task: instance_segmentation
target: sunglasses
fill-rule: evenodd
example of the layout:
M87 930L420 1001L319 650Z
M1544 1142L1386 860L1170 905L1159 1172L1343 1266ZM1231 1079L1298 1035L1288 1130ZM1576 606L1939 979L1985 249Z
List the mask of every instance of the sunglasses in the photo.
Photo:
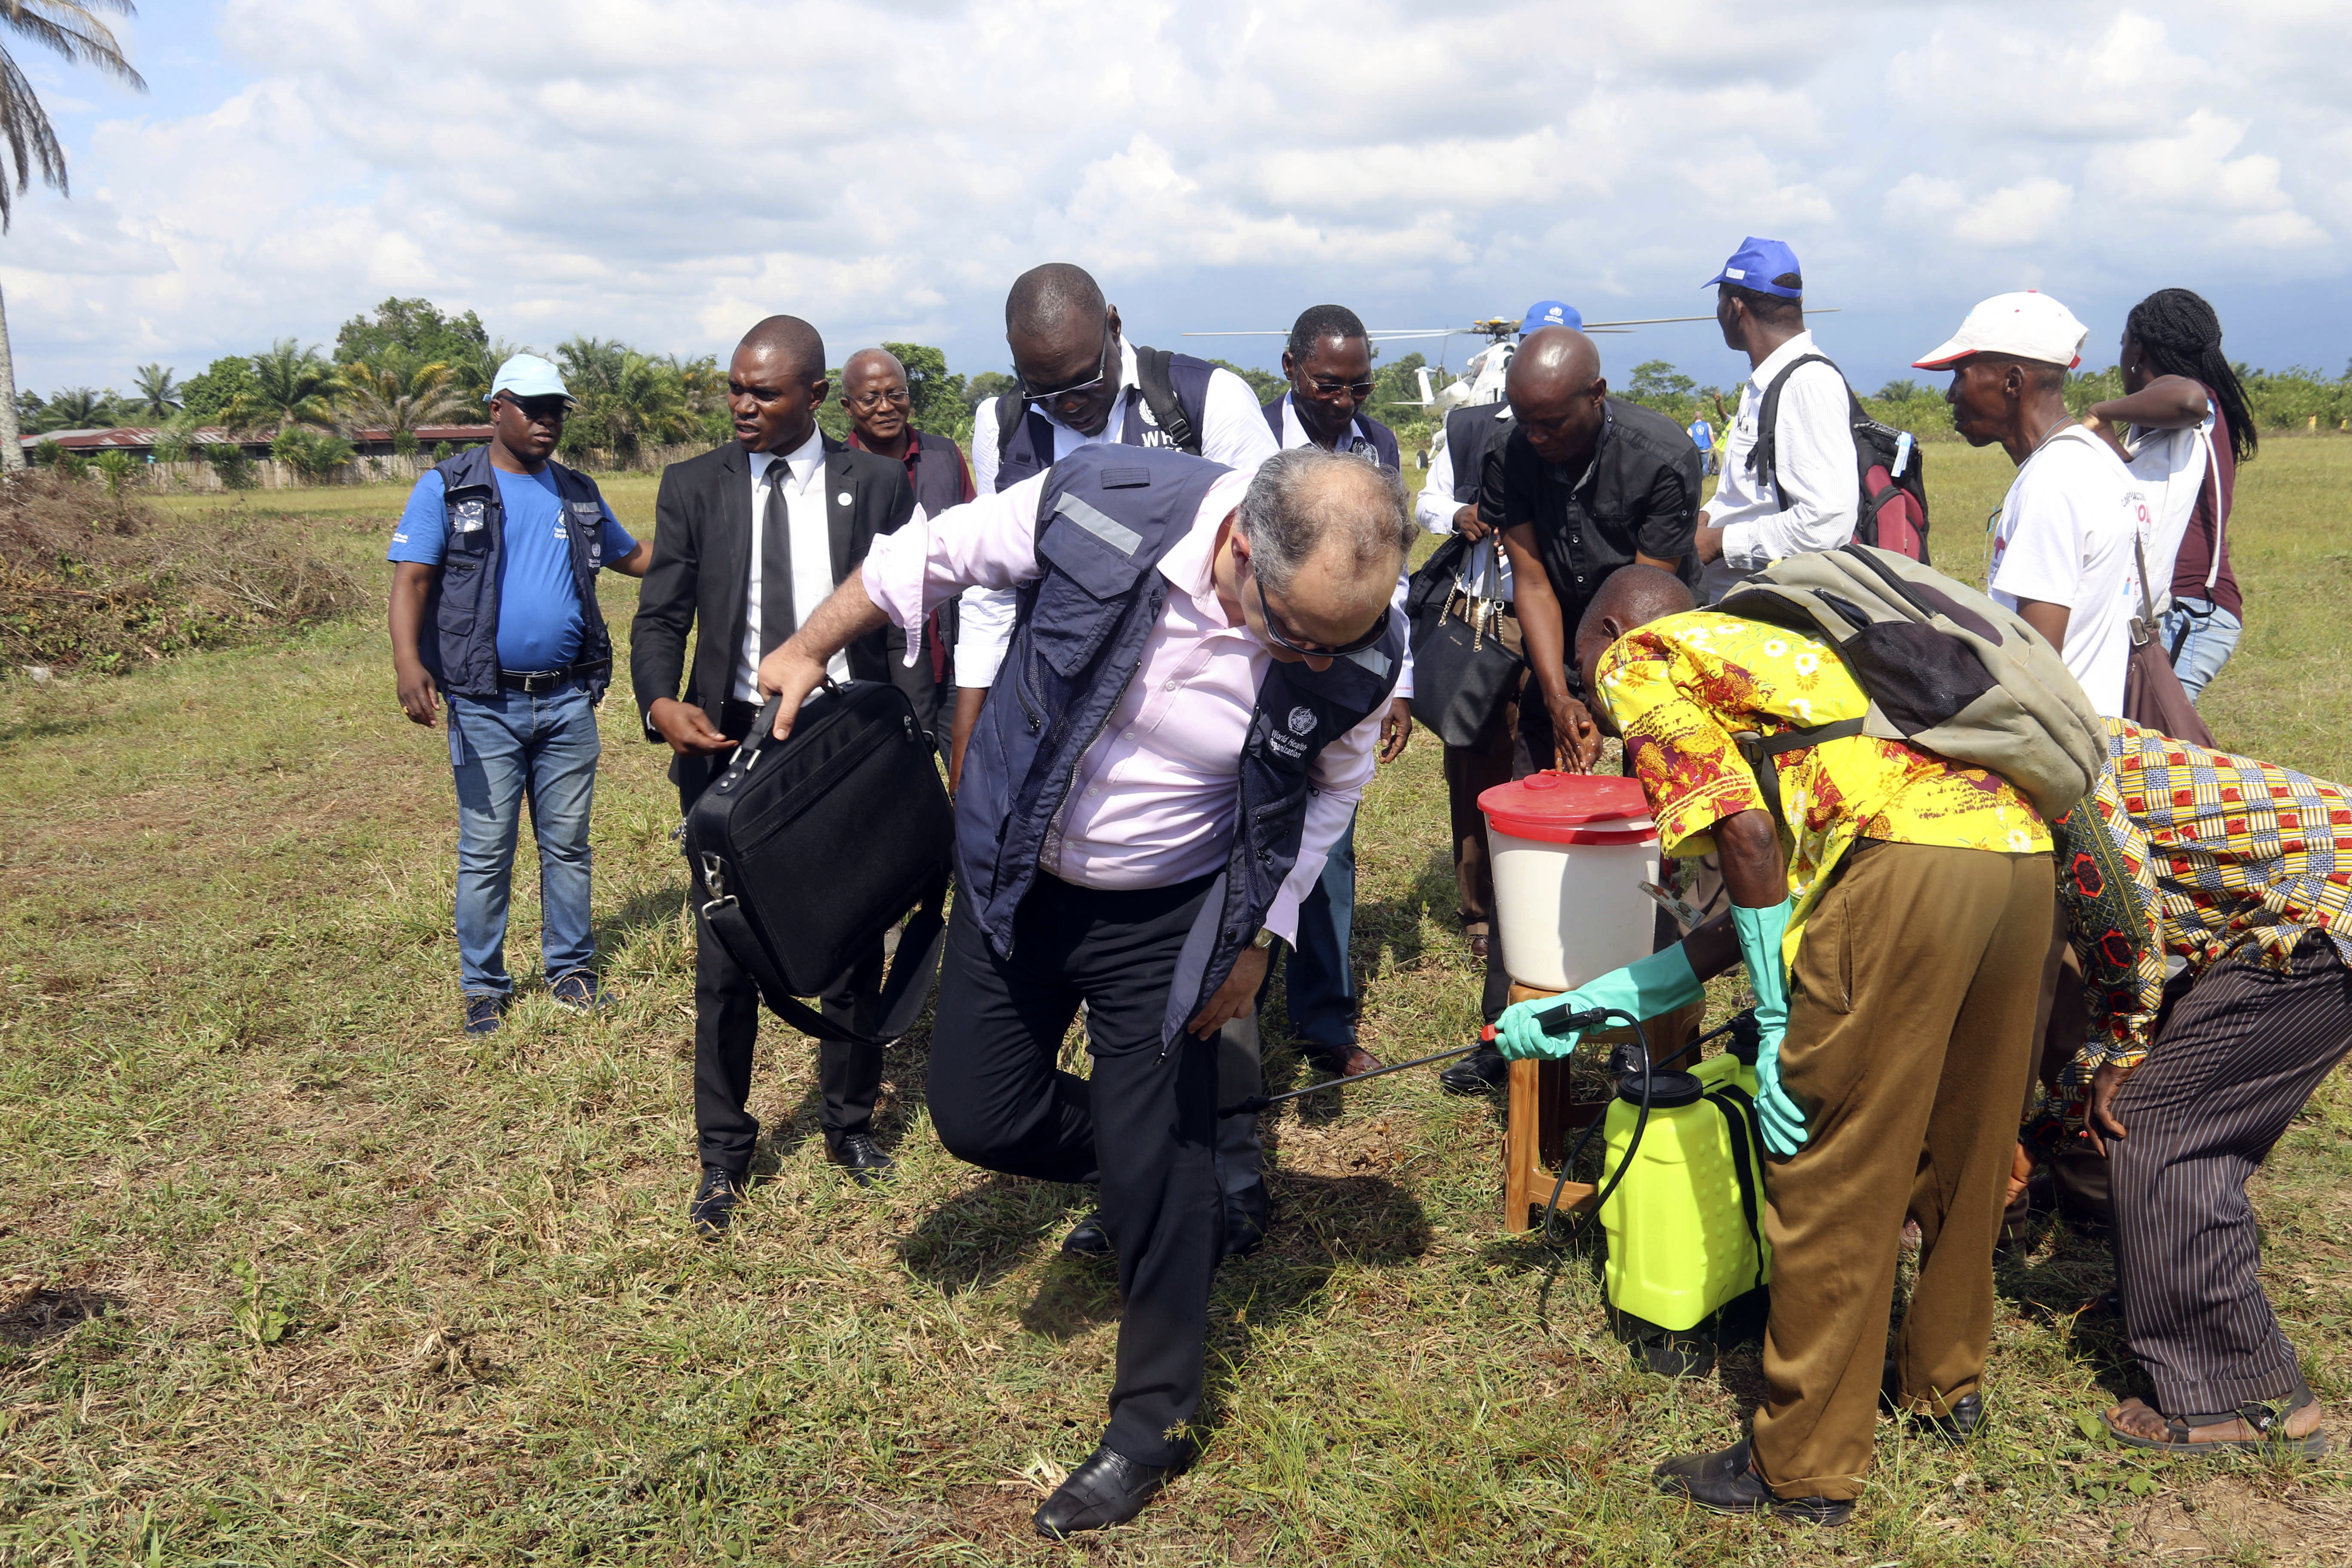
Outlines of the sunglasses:
M1311 385L1316 395L1328 398L1335 398L1344 394L1350 394L1360 400L1369 398L1374 390L1374 383L1370 379L1349 382L1345 382L1331 378L1317 377L1312 379Z
M1097 390L1110 379L1113 344L1113 338L1107 321L1104 331L1103 346L1097 374L1092 377L1055 390L1040 390L1033 388L1024 377L1016 376L1023 397L1029 402L1046 404L1061 402Z
M1356 653L1377 644L1387 630L1387 613L1386 609L1365 636L1339 645L1324 645L1294 640L1280 626L1266 599L1262 582L1253 567L1252 583L1256 593L1263 623L1268 637L1281 648L1307 657L1334 658Z
M562 422L569 412L570 399L558 395L519 397L508 393L503 399L515 407L529 420Z

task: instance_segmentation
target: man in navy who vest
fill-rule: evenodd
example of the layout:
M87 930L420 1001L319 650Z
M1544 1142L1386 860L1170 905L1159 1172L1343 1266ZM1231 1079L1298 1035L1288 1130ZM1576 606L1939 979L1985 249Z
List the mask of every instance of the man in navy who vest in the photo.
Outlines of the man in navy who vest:
M901 461L922 512L934 517L973 498L976 490L963 455L950 437L917 431L911 420L911 394L904 363L887 348L870 347L855 352L843 363L841 400L850 422L849 447ZM926 627L932 677L931 702L916 701L918 720L945 750L954 701L950 660L955 636L954 605L942 606Z
M388 617L398 699L412 721L430 727L445 697L459 816L456 924L467 1034L496 1032L514 990L503 949L522 802L528 797L541 868L541 962L555 1002L583 1012L603 1005L591 924L590 820L600 742L595 711L611 679L612 647L594 588L601 568L643 576L651 550L622 529L588 476L551 460L572 401L555 364L523 353L499 365L489 395L494 439L453 457L420 476L396 527L387 558L394 566Z
M805 320L779 314L758 322L738 344L728 367L728 396L736 438L712 451L665 468L656 502L653 555L631 632L631 672L647 741L669 744L682 811L723 773L730 754L758 716L757 666L856 567L873 540L919 515L904 465L886 456L850 449L819 431L815 414L830 390L823 339ZM747 1185L761 1124L747 1108L761 1006L754 982L698 919L696 963L695 1102L700 1175L688 1217L704 1237L723 1234ZM880 1047L825 1039L816 1047L821 1124L828 1152L860 1185L869 1185L894 1167L872 1135L885 1059ZM821 1000L824 1016L860 1034L872 1035L885 967L880 938ZM845 647L831 662L835 679L894 679L919 707L934 686L929 675L891 658L898 634L877 634Z
M1062 1183L1097 1182L1124 1302L1108 1432L1034 1519L1052 1537L1131 1519L1189 1457L1203 1380L1207 1304L1227 1215L1216 1169L1219 1030L1252 1009L1273 942L1294 937L1297 912L1367 781L1405 647L1405 624L1390 601L1413 529L1401 486L1377 466L1310 447L1276 454L1251 474L1173 451L1094 446L918 530L877 541L863 567L761 667L761 689L781 696L781 734L836 647L889 624L916 637L928 610L971 584L1017 591L1014 635L970 745L957 809L959 887L935 1013L927 1099L944 1147L991 1170ZM1092 1078L1056 1070L1061 1042L1083 1000Z
M1246 472L1278 448L1258 413L1255 395L1240 376L1194 357L1127 343L1118 314L1090 274L1072 264L1048 263L1022 273L1007 294L1006 336L1018 391L978 404L971 442L977 490L995 494L1091 443L1171 447ZM1012 595L975 590L961 599L956 647L958 695L950 763L951 781L1010 634Z
M1341 305L1312 305L1297 319L1280 361L1290 389L1262 406L1268 428L1284 449L1307 446L1359 457L1402 479L1399 446L1392 430L1365 411L1372 391L1370 342L1360 317ZM1302 907L1297 944L1287 958L1287 1016L1303 1054L1327 1072L1346 1077L1375 1069L1381 1062L1357 1043L1358 994L1349 958L1356 877L1352 818L1327 859L1323 876ZM1412 737L1412 669L1408 656L1383 727L1380 762L1394 762Z

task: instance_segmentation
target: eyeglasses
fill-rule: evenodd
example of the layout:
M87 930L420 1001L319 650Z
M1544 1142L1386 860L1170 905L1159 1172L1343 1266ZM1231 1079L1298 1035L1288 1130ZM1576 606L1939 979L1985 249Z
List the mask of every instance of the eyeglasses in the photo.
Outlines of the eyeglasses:
M506 393L504 400L519 410L526 418L534 422L544 421L562 422L569 412L570 399L560 395L546 395L520 397Z
M887 405L906 407L910 405L910 395L908 390L903 388L868 392L847 401L850 406L861 412L875 412Z
M1374 390L1374 383L1370 379L1349 382L1345 382L1331 378L1317 377L1312 379L1311 385L1315 394L1324 398L1335 398L1344 394L1351 394L1360 400L1369 398Z
M1032 388L1024 377L1017 377L1022 395L1026 401L1043 404L1059 403L1095 391L1110 379L1114 338L1106 321L1102 351L1097 374L1087 379L1053 391L1042 391Z
M1344 644L1327 646L1293 640L1280 626L1266 599L1262 580L1252 566L1252 582L1257 595L1262 618L1268 638L1283 648L1306 657L1334 658L1359 652L1378 643L1386 631L1388 616L1386 609L1366 635Z

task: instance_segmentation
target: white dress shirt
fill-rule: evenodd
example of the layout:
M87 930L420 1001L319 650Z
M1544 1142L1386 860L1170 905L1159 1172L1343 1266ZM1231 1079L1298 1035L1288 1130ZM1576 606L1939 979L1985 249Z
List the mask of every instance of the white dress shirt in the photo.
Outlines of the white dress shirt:
M1994 522L1988 580L1990 596L2013 611L2021 597L2062 605L2070 610L2060 655L2101 716L2121 718L2131 648L2129 620L2139 613L2140 581L2134 542L2145 544L2157 530L2146 487L2095 433L2072 423L2052 435L2022 465Z
M1248 475L1277 448L1255 393L1238 375L1216 367L1208 379L1202 413L1202 456ZM984 688L992 685L1009 640L1015 612L1011 592L974 588L961 596L954 658L957 686ZM1055 435L1051 461L1057 462L1086 445L1120 442L1131 401L1147 426L1155 424L1147 404L1142 403L1136 350L1121 334L1119 394L1102 429L1090 437L1067 426L1040 406ZM998 420L1006 400L992 397L976 407L971 451L975 488L982 498L995 493L1001 442Z
M1465 503L1454 499L1455 469L1449 442L1435 442L1426 481L1416 500L1415 515L1426 532L1448 537L1456 531L1454 516ZM1508 553L1492 543L1485 548L1474 547L1458 582L1474 595L1511 602L1513 586ZM1493 405L1492 417L1507 422L1513 416L1507 402Z
M761 702L755 673L762 652L762 566L768 468L779 460L788 463L788 477L781 484L789 520L793 601L797 624L803 625L834 589L828 506L823 489L824 465L822 434L813 430L807 443L781 459L767 451L750 453L751 519L744 638L739 654L732 695L737 701ZM828 673L838 681L849 679L845 655L838 653L828 662Z
M1222 476L1204 496L1189 533L1163 556L1157 568L1172 590L1144 644L1138 670L1099 736L1083 755L1040 863L1045 871L1076 885L1108 889L1166 886L1224 869L1235 827L1239 763L1270 651L1243 621L1229 620L1215 590L1213 571L1217 530L1248 487L1248 472ZM915 641L928 610L969 585L1007 590L1041 574L1035 551L1035 516L1047 479L1041 474L874 542L863 572L868 596ZM1311 790L1298 858L1265 921L1285 940L1295 940L1299 904L1315 885L1373 769L1384 706L1321 751L1309 773Z
M1749 470L1748 458L1758 444L1762 399L1772 380L1797 359L1817 352L1810 331L1800 331L1755 367L1742 387L1738 410L1728 435L1717 490L1706 508L1706 523L1724 529L1722 558L1705 568L1704 598L1713 604L1753 573L1787 555L1835 549L1852 540L1859 513L1860 485L1847 385L1831 363L1813 363L1795 372L1783 386L1777 412L1776 463L1780 482L1776 491L1769 475Z

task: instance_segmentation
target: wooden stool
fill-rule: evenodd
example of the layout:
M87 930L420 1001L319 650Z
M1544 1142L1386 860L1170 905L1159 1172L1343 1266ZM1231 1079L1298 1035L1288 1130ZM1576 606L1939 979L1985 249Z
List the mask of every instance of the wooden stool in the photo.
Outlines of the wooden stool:
M1566 1151L1568 1131L1583 1129L1604 1113L1610 1100L1574 1100L1567 1061L1538 1060L1510 1061L1504 1160L1504 1226L1507 1232L1522 1233L1538 1226ZM1704 1016L1703 1000L1658 1017L1645 1025L1654 1053L1662 1057L1688 1043ZM1598 1193L1592 1184L1570 1180L1560 1188L1559 1208L1565 1212L1580 1213L1591 1210ZM1561 993L1512 983L1507 997L1511 1003L1543 999ZM1632 1039L1629 1028L1588 1031L1579 1047Z

